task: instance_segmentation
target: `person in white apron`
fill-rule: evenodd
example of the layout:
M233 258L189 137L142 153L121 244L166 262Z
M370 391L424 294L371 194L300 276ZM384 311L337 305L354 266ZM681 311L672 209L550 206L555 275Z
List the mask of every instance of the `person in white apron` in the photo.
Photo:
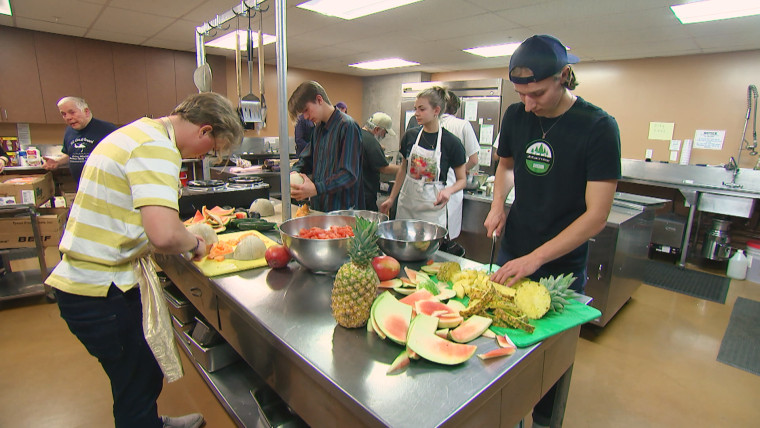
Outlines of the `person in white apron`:
M463 189L466 182L464 148L455 136L441 127L438 119L444 103L446 89L434 87L420 92L415 103L415 115L422 128L418 130L407 130L406 141L410 140L411 133L417 132L414 144L401 164L391 193L379 208L381 212L388 214L398 196L396 219L417 219L432 222L447 228L447 212L445 208L453 193ZM447 187L441 180L442 151L447 153L446 170L455 169L456 181ZM432 134L436 135L434 146L427 149L420 144L420 140ZM432 145L430 141L426 141L428 148Z
M466 173L473 171L477 172L478 158L480 147L477 137L470 122L455 116L461 105L461 101L457 95L447 89L447 93L445 113L440 117L439 121L441 126L459 138L464 147L467 158L467 162L465 168ZM452 194L447 206L449 239L453 240L459 236L461 231L463 202L464 191L459 191ZM453 169L448 169L446 184L450 186L454 184L456 180L456 176Z

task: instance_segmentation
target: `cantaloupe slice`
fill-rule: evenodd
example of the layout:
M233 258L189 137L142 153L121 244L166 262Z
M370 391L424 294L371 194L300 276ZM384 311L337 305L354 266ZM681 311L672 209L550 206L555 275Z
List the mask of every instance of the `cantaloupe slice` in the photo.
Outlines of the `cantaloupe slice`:
M407 342L407 347L411 349L423 358L436 363L448 365L453 365L460 364L466 361L473 356L477 348L473 345L460 344L449 341L435 335L437 328L438 322L437 318L422 314L415 317L412 321L409 328Z

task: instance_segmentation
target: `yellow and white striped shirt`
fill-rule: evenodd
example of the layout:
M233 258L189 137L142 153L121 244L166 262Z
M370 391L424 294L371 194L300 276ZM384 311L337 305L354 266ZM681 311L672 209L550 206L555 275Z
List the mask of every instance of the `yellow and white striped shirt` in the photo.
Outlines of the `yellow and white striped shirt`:
M175 144L167 135L166 129L159 121L143 118L117 130L101 141L90 155L85 165L79 187L59 249L64 257L45 282L51 286L69 293L90 296L106 296L111 283L116 284L123 292L133 288L137 282L131 262L146 252L148 243L139 208L146 206L164 206L178 211L178 190L181 156Z

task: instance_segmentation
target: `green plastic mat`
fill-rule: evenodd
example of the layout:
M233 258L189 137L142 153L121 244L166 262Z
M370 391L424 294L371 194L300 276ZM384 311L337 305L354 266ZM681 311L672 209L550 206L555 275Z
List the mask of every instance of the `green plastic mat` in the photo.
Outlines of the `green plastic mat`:
M571 301L570 305L566 305L564 311L560 313L550 311L542 318L538 320L531 320L530 322L535 328L532 334L519 329L514 329L503 327L491 327L490 329L495 333L499 335L507 334L517 347L525 347L530 346L558 333L601 317L601 312L597 309L581 303L577 301ZM453 298L467 305L469 300L465 295L465 299ZM438 278L434 275L429 275L434 282L438 283ZM498 269L498 265L492 265L493 270ZM483 271L489 271L485 265ZM451 288L451 281L447 284Z
M576 301L571 301L571 305L566 305L564 311L560 313L551 311L542 318L538 320L531 320L530 323L536 327L532 334L526 332L522 330L500 327L491 327L492 331L500 335L507 334L517 347L526 347L539 342L549 337L571 328L585 323L600 317L601 313L598 309L588 306Z

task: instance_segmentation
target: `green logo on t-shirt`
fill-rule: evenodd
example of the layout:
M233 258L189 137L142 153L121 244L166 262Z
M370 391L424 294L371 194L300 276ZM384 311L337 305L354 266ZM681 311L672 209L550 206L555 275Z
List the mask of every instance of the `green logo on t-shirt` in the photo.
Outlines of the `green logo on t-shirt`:
M544 175L549 172L553 164L553 153L550 145L546 141L538 140L529 145L526 150L526 157L525 161L528 171L536 175Z

